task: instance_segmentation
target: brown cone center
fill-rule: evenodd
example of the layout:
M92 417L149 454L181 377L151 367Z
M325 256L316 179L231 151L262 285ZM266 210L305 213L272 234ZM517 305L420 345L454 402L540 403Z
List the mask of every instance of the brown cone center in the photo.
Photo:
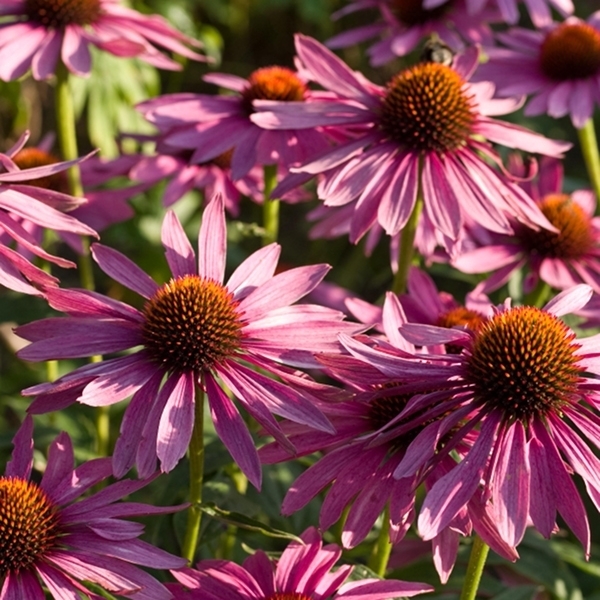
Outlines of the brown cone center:
M29 568L39 560L43 560L44 554L54 548L61 533L57 508L47 497L43 490L35 483L16 477L0 477L0 581L9 573L15 574Z
M391 7L392 11L403 24L410 26L420 25L432 20L438 19L444 15L452 5L454 0L449 1L432 9L427 9L423 8L424 0L391 0Z
M20 150L12 159L15 164L22 170L46 166L58 163L59 159L55 156L43 150L32 147ZM22 184L48 189L64 193L68 191L66 172L64 171L47 176L20 182Z
M574 259L586 255L592 248L594 244L594 239L591 219L580 206L567 195L555 194L544 197L540 205L541 210L547 218L560 232L556 233L543 229L538 231L526 230L519 231L519 238L521 242L528 251L547 258Z
M389 82L381 113L380 126L389 138L416 151L432 151L442 154L456 149L464 145L471 132L475 117L472 97L468 95L464 88L464 81L454 70L443 64L429 62L418 64L399 73Z
M285 67L273 66L258 69L251 74L248 79L248 86L243 90L242 95L247 109L249 113L253 113L252 100L272 100L288 102L293 101L304 101L306 90L306 86L302 80L291 70Z
M551 79L558 81L588 78L598 74L600 70L600 32L586 23L565 23L550 32L542 43L540 55L540 67L544 74Z
M552 411L560 411L563 405L572 401L577 392L578 381L584 370L578 363L578 358L575 354L579 346L575 341L575 333L554 315L534 307L524 306L510 309L488 319L475 338L471 356L467 364L467 381L473 385L474 398L477 403L502 410L508 419L527 422L532 418L542 416Z
M146 349L153 359L169 371L180 372L199 372L221 362L236 353L240 346L242 322L231 293L222 285L212 280L193 275L188 275L170 281L157 291L144 307L145 322L142 330Z
M64 28L70 25L77 25L82 26L92 24L98 19L102 12L100 0L25 0L25 11L31 20L36 22L48 28Z

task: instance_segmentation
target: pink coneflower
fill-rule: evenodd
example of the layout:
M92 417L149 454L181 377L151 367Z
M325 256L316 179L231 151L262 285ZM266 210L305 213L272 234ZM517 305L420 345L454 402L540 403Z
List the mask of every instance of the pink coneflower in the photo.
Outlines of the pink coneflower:
M454 51L464 48L465 43L489 45L493 42L493 36L488 23L499 20L497 11L486 10L474 15L470 14L464 0L452 0L431 8L427 8L427 0L354 0L331 16L336 19L348 14L367 9L378 9L382 18L381 22L371 23L339 34L327 41L327 46L331 48L343 48L376 37L383 37L367 50L372 66L379 66L397 57L407 55L418 46L423 39L435 34Z
M82 161L59 162L55 159L46 162L40 161L30 151L22 150L27 137L26 133L6 154L0 153L1 170L0 175L0 283L13 290L33 294L39 293L29 282L42 286L53 285L53 278L41 272L8 246L15 242L20 252L36 256L63 267L75 267L71 261L53 255L44 250L32 229L53 231L78 235L98 236L93 229L62 211L72 211L87 201L83 198L76 198L65 193L62 183L65 171L71 166Z
M421 427L394 474L400 480L418 472L427 472L448 459L452 450L460 446L468 434L478 433L473 446L461 450L463 459L437 481L427 493L418 520L420 536L431 540L447 527L474 496L486 500L502 539L512 548L518 545L529 522L547 538L554 531L558 512L589 553L589 528L585 508L572 478L573 471L583 478L591 500L598 506L600 502L600 462L590 447L600 445L600 424L595 413L600 401L599 335L580 340L558 317L582 308L593 293L589 286L581 285L558 295L542 309L529 306L511 307L509 301L495 309L495 313L477 332L414 324L404 325L401 331L411 342L427 346L444 343L463 346L463 353L440 356L415 355L412 360L363 345L349 338L342 340L349 350L392 378L402 379L416 398L402 414L403 421Z
M490 314L489 301L484 297L478 294L467 294L464 304L459 303L452 294L438 290L434 281L428 274L413 266L409 272L407 283L407 293L401 295L399 299L409 322L434 325L441 327L463 327L477 331Z
M174 569L185 565L185 561L138 539L144 528L140 524L129 522L126 518L170 513L184 507L159 507L136 503L116 502L146 485L148 481L122 481L106 486L101 492L90 495L84 494L111 475L110 459L95 459L75 468L72 442L64 431L51 443L46 469L39 483L31 479L33 459L33 421L29 416L14 437L14 452L0 483L0 597L31 600L44 598L43 585L55 600L67 598L100 598L83 586L86 581L95 583L111 593L139 600L169 600L172 596L166 588L136 565L157 569Z
M571 15L574 11L574 3L570 0L526 0L524 2L532 21L536 27L543 27L549 25L552 20L551 7L556 9L563 16ZM496 6L500 12L503 20L510 24L514 24L518 22L520 17L518 6L519 0L492 0L492 4ZM479 13L488 4L488 0L466 0L469 13L475 15ZM431 10L451 2L451 0L424 0L423 5Z
M257 488L261 481L260 464L251 436L234 403L220 386L228 386L248 412L279 441L284 441L274 414L326 431L332 427L303 391L264 375L270 373L309 389L310 384L280 366L318 367L312 353L337 349L337 332L356 332L356 324L342 322L342 313L309 304L291 305L312 290L330 269L324 264L290 269L274 276L281 247L274 243L252 254L233 272L227 283L223 283L226 257L226 228L222 198L217 197L207 205L199 234L198 260L174 213L168 213L163 223L162 240L173 279L160 286L128 259L116 251L98 244L91 247L95 260L108 275L145 299L142 311L99 294L80 290L49 290L46 297L51 306L67 313L67 317L41 320L18 328L17 333L32 343L19 353L26 360L64 359L137 350L97 364L82 366L54 383L43 384L25 391L26 395L42 394L31 406L33 413L59 409L76 401L95 406L108 405L134 395L125 412L113 457L115 476L123 475L135 462L141 477L155 471L157 456L163 471L171 471L187 450L193 428L195 385L206 391L215 429L244 473Z
M123 156L115 160L110 175L107 171L105 161L94 156L82 163L80 167L82 180L85 188L85 200L68 214L98 233L113 224L127 220L133 216L133 211L127 200L141 191L140 186L129 186L125 188L106 190L96 188L100 181L105 182L118 173L123 174L129 157ZM59 164L59 158L50 151L50 145L44 140L38 146L22 148L11 157L14 162L21 170ZM28 181L26 185L44 189L46 194L54 192L65 198L68 191L66 172L62 171L52 175ZM68 231L59 231L59 236L77 252L84 253L84 247L80 236ZM41 245L44 229L30 222L24 222L24 226ZM120 164L120 169L115 167Z
M128 57L135 56L157 67L167 69L181 69L180 65L159 51L155 45L195 60L206 60L202 56L190 50L185 44L200 47L199 43L182 34L173 28L161 17L144 15L121 4L121 0L4 0L0 8L0 15L9 16L0 25L0 78L8 81L17 79L31 69L34 79L44 80L55 72L61 60L72 73L82 76L88 75L91 69L90 44L117 56Z
M182 586L168 585L169 589L174 593L175 600L266 600L360 600L387 600L397 597L411 597L418 594L433 591L433 587L422 583L401 581L396 579L383 580L370 578L344 583L352 573L353 567L349 565L341 565L334 571L330 571L341 556L341 549L335 544L324 545L316 529L310 528L301 535L302 543L293 541L289 544L277 561L272 560L261 549L245 560L242 566L227 560L205 560L198 563L195 569L187 568L171 572Z
M235 217L239 214L239 207L242 196L247 196L258 202L263 200L262 186L264 181L262 170L255 168L235 182L231 175L231 150L203 163L195 164L189 162L190 152L166 153L169 151L159 143L156 156L141 156L129 172L131 179L149 184L154 184L165 179L169 180L162 196L164 206L171 206L185 194L194 189L201 190L205 198L211 198L218 194L222 195L226 210Z
M326 173L318 187L318 196L331 206L341 206L356 201L350 240L355 242L377 221L391 236L403 229L413 211L420 187L424 202L424 217L448 240L456 240L463 224L463 213L468 214L491 230L510 233L509 216L537 227L551 227L532 200L509 179L491 167L488 161L499 163L499 157L482 138L509 146L557 156L570 147L568 143L552 141L517 126L492 119L487 115L509 113L518 107L518 101L492 100L493 88L489 83L471 84L467 81L477 64L478 51L473 48L457 59L453 68L434 62L424 62L402 71L384 88L368 82L362 75L352 71L339 59L315 40L298 35L295 40L298 55L313 80L337 95L337 101L301 103L258 102L252 120L267 128L334 126L357 127L356 136L293 170L307 174Z
M352 548L362 542L372 529L376 521L387 506L389 517L389 538L394 545L403 538L415 518L416 490L423 474L419 471L401 479L394 479L392 475L403 459L407 448L415 437L418 430L410 430L403 434L390 434L390 428L397 429L404 423L399 417L414 395L409 392L396 393L404 378L390 378L388 373L356 357L344 355L323 355L319 357L328 373L353 391L352 400L323 403L319 405L335 428L335 433L317 432L299 424L289 424L284 428L296 450L294 458L320 452L325 454L292 484L282 503L282 513L287 516L307 505L320 491L329 486L320 513L320 528L326 530L336 523L346 511L343 521L341 539L345 548ZM471 513L466 507L447 528L433 540L434 562L442 580L446 581L454 567L460 534L467 536L471 534L473 522L477 530L497 551L510 559L514 559L513 552L500 542L481 511ZM401 356L416 353L416 348L399 335L399 328L407 321L396 295L388 292L382 313L382 329L388 339L376 341L391 360L395 353ZM290 460L289 450L276 443L261 448L259 454L264 464ZM453 460L447 457L423 479L429 488L454 465Z
M476 287L479 292L488 293L504 285L516 270L526 266L529 271L525 279L525 292L533 290L540 279L552 287L562 290L584 282L600 294L600 220L595 216L596 201L593 192L581 189L568 195L562 191L563 167L557 160L542 161L539 177L535 185L524 184L544 214L558 232L543 230L534 231L523 226L514 226L515 234L511 236L489 233L476 226L469 227L469 244L475 247L459 254L452 262L453 266L466 273L492 272L491 276Z
M556 118L569 115L575 127L580 129L592 116L596 106L600 104L600 11L596 11L586 21L573 16L560 23L553 23L543 30L537 31L514 28L505 33L498 34L498 38L507 48L489 48L489 60L481 69L479 76L494 81L501 96L527 95L532 96L525 108L525 115L547 114Z
M189 162L193 164L205 163L231 151L231 173L234 180L241 178L256 165L268 165L281 164L287 168L302 162L328 145L321 133L293 126L287 131L267 131L255 125L250 119L256 101L263 99L294 103L310 103L312 96L303 78L297 73L287 68L276 66L257 69L246 79L233 75L216 73L205 76L204 80L232 91L234 95L176 94L163 96L141 103L138 107L146 119L158 127L163 144L175 149L194 151Z

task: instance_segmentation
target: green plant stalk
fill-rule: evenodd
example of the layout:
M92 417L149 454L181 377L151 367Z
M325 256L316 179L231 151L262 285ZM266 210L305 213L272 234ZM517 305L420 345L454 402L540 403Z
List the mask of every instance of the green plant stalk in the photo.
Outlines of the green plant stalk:
M275 187L277 182L277 165L264 165L264 188L263 211L263 226L264 230L263 241L263 247L278 240L279 227L280 199L270 199L271 193Z
M587 171L595 193L597 198L600 199L600 157L597 140L595 132L593 119L591 117L581 129L577 130L580 145Z
M188 451L190 471L190 482L189 499L190 505L188 512L186 528L182 549L182 556L191 564L194 558L199 537L202 514L200 507L202 499L204 468L204 392L200 386L196 386L193 430Z
M383 519L378 538L374 546L370 557L368 561L368 567L380 577L384 577L386 572L389 559L393 546L390 541L389 536L389 506L386 505L386 508L383 515Z
M68 160L76 160L79 156L75 123L75 113L69 86L69 70L60 62L56 76L55 98L57 130L58 139L63 159ZM82 285L85 289L94 290L95 286L91 257L89 250L89 242L88 238L83 238L82 243L84 247L79 259L79 272ZM79 166L75 165L67 170L67 178L70 194L79 198L84 197L84 193Z
M76 125L75 113L69 86L69 72L64 64L60 63L57 70L55 92L56 122L58 139L63 159L68 160L76 160L79 156L76 131ZM96 430L97 434L96 449L99 456L108 456L110 449L110 427L109 406L98 407L96 415ZM79 257L79 272L81 284L84 289L95 290L95 284L88 238L82 238L83 252ZM70 194L79 198L84 197L84 193L79 166L75 165L67 170L67 178ZM92 356L89 361L95 363L102 361L102 356Z
M414 255L414 242L419 219L422 209L423 203L420 189L411 215L409 219L401 233L398 264L398 270L394 278L392 287L392 291L398 294L404 293L406 290L409 271L413 261Z
M474 538L466 574L463 588L460 596L460 600L475 600L485 564L489 551L489 546L483 542L479 536L475 535Z
M530 306L534 306L540 308L546 303L550 295L551 291L551 287L547 283L540 279L539 280L535 288L528 294L524 298L524 304Z

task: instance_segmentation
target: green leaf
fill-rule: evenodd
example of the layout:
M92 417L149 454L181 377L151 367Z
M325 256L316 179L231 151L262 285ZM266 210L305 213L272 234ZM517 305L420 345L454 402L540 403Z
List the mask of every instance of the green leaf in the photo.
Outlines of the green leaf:
M257 520L248 517L240 513L224 510L211 503L200 504L200 509L207 515L224 523L248 530L260 533L268 537L287 539L302 542L300 538L292 534L269 526Z

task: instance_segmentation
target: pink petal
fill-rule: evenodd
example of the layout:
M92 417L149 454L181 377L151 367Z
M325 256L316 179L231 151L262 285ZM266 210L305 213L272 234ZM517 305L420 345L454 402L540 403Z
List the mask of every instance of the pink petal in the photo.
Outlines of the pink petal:
M198 275L222 283L224 279L226 257L227 237L225 218L223 197L219 194L210 201L204 210L202 224L199 232L198 247Z

